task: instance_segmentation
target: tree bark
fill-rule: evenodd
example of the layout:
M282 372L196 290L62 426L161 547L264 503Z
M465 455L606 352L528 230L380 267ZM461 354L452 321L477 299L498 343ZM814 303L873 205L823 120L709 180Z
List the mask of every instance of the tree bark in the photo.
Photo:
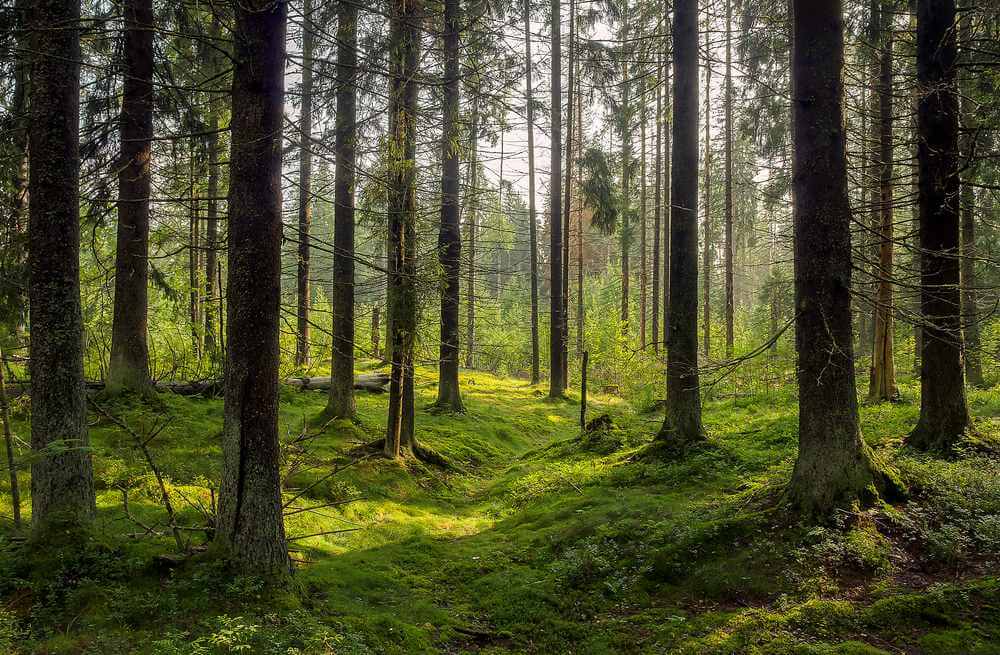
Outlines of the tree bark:
M551 105L550 192L550 381L549 397L560 398L564 395L566 387L562 323L565 319L562 290L563 286L562 278L563 268L562 261L563 251L561 197L562 193L562 170L561 57L561 5L559 0L551 0L551 77L550 100Z
M114 302L111 353L106 390L111 396L126 391L146 393L150 390L149 360L147 338L147 315L149 214L151 186L151 170L150 166L154 100L153 81L153 0L128 0L125 4L125 24L123 101L120 119L121 146L118 177L119 189Z
M698 50L698 0L676 0L674 5L673 38L674 65L673 88L673 154L671 167L670 218L669 303L669 326L667 330L667 413L658 438L671 449L677 451L704 439L701 417L698 362L698 264L697 259L698 237Z
M662 166L662 149L663 145L662 132L663 124L662 110L663 86L665 82L663 71L662 56L659 55L657 69L654 170L654 218L652 256L651 264L652 268L652 322L651 326L653 351L659 353L660 345L659 341L660 289L660 265L662 200L661 193L663 179Z
M640 126L640 210L639 214L640 228L640 256L639 295L640 314L639 323L640 347L644 348L647 343L646 337L647 331L647 293L648 281L647 238L647 170L646 166L647 144L646 126L647 118L646 95L646 83L644 80L641 84L641 94L639 100Z
M711 121L711 80L712 76L709 33L706 28L705 37L705 50L706 54L705 67L706 71L705 84L705 121L704 128L705 148L704 171L704 218L702 240L702 273L703 351L706 359L710 358L711 331L710 293L711 289L711 179L712 153L710 127Z
M442 144L441 215L438 242L438 256L444 277L441 289L441 314L438 394L436 406L455 413L464 411L458 378L460 349L459 336L461 245L459 191L460 181L459 124L460 84L459 61L460 11L459 0L444 0L444 54L445 58Z
M879 148L877 158L880 194L879 211L879 263L877 267L877 288L874 316L874 336L868 402L896 400L899 395L896 383L893 350L894 337L893 258L894 205L893 192L893 120L892 55L893 37L892 32L891 5L882 4L878 33L880 47L878 96L879 100Z
M297 275L297 320L295 365L301 367L309 365L310 315L311 296L310 283L310 245L312 213L312 180L313 70L314 37L312 24L313 0L303 0L302 11L302 53L301 102L299 132L298 240Z
M470 163L469 188L467 195L467 206L468 210L466 224L468 243L468 252L466 318L466 353L465 366L470 369L474 367L476 343L475 335L476 307L476 242L478 226L479 190L479 166L478 153L480 82L477 78L475 96L473 100L471 132L470 136L472 155Z
M571 221L571 200L573 159L574 109L576 45L576 0L570 0L568 77L567 94L567 116L566 120L567 132L565 143L565 158L566 164L563 206L564 221L562 235L563 239L562 274L562 293L563 319L561 323L562 336L561 341L563 351L561 357L563 368L563 378L568 388L569 382L569 365L568 350L569 280L570 245Z
M228 250L228 319L223 439L223 468L215 545L243 571L279 575L288 572L290 563L286 547L280 483L278 424L278 395L280 284L282 127L284 103L284 70L287 3L264 0L246 0L236 5L234 66L232 100Z
M725 314L726 346L725 357L732 360L734 348L734 262L733 223L734 219L733 198L733 101L732 64L732 0L726 0L726 51L725 96L725 226L724 260L725 272Z
M809 517L828 517L835 507L876 500L878 492L890 488L885 474L861 435L856 394L851 323L851 291L850 208L847 184L846 139L843 123L843 17L841 0L793 0L792 66L794 243L797 366L799 397L799 452L787 495L794 509Z
M221 322L222 291L217 270L219 266L218 252L219 248L218 222L219 172L219 140L221 105L218 94L211 94L209 112L209 132L206 145L208 156L207 194L208 194L205 248L206 253L205 262L204 351L213 359L218 357L221 344L221 327L216 327L217 320ZM221 59L221 23L217 14L213 14L211 29L212 43L209 48L213 76L223 75L225 71ZM218 303L220 316L216 317L216 303Z
M32 524L37 535L58 523L87 523L96 513L92 462L89 450L83 375L83 333L80 297L79 157L80 21L80 0L37 0L31 4L30 22L32 57L29 142L29 187L31 191L28 237L31 375L33 387L31 399L31 443L33 454L31 469Z
M917 426L905 442L918 449L949 453L971 425L964 384L962 350L959 246L960 242L959 179L959 110L956 78L957 42L954 26L956 13L954 0L917 0L917 67L920 96L918 111L918 148L921 263L921 312L923 316L923 334L921 372L921 411Z
M621 94L622 132L621 154L622 162L622 200L621 223L621 299L620 318L623 332L628 333L629 312L631 229L630 225L631 193L630 171L632 158L631 151L631 133L629 69L627 57L623 56ZM627 3L623 8L623 25L622 43L629 43L629 10Z
M3 255L0 273L0 285L16 313L12 318L16 335L20 341L24 333L28 311L25 283L27 276L26 246L28 213L28 159L30 74L31 60L28 29L29 13L28 0L16 0L14 7L16 32L14 39L13 87L10 109L10 141L13 162L11 184L12 189L9 221L5 226L8 247Z
M537 246L537 224L535 186L534 129L534 110L533 103L531 42L530 23L530 0L525 0L524 9L524 17L526 94L528 176L529 249L530 269L531 335L531 385L537 385L540 380L540 367L538 313L538 269Z
M415 260L416 182L416 119L418 86L416 80L420 41L421 3L417 0L394 0L391 6L390 31L390 83L389 104L391 151L393 155L389 184L389 234L392 257L389 312L392 318L392 358L388 423L384 452L387 457L395 458L412 453L414 445L413 352L416 323Z
M331 375L334 381L329 390L326 412L332 417L349 418L354 416L356 409L352 383L354 375L355 319L355 202L354 196L357 128L356 123L357 31L357 5L346 1L338 3L337 54L337 110L335 128L336 164L334 186L334 240L332 296L333 322Z

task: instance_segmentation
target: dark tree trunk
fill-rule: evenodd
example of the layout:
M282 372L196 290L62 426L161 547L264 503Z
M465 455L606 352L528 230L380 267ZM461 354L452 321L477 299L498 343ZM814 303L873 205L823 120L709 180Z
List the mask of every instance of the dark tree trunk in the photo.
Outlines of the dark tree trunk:
M628 60L625 58L622 65L621 110L623 117L621 152L622 164L622 194L621 231L621 296L620 319L623 331L628 332L629 312L631 229L630 225L631 191L630 171L632 156L630 108L630 92ZM626 3L623 19L624 24L622 40L626 44L629 39L629 21L628 8Z
M565 365L563 359L565 351L562 326L565 319L565 310L562 293L563 251L561 198L562 192L561 162L562 156L561 73L561 6L558 0L551 0L551 35L552 67L550 96L551 108L550 208L549 226L550 230L550 383L549 396L553 398L563 397L566 388Z
M30 325L31 425L32 462L31 467L32 523L37 534L57 522L84 523L95 515L95 493L86 419L83 372L83 336L80 298L79 155L79 95L80 81L79 0L37 0L31 4L30 21L32 56L29 143L29 186L31 190L28 237Z
M893 180L893 135L892 40L891 5L882 5L878 34L880 43L878 96L879 100L879 148L877 158L877 166L879 177L879 263L876 269L877 277L877 287L874 316L874 333L871 370L868 400L874 402L898 399L899 394L896 383L893 351L894 335L894 303L892 281L893 273L893 223L894 219Z
M660 348L660 325L659 321L660 309L660 263L662 200L663 175L662 171L663 123L662 106L664 77L662 59L662 55L658 60L657 73L655 133L654 172L655 177L654 188L654 216L652 258L651 264L652 268L652 342L654 353L658 353Z
M281 153L284 98L284 70L287 3L262 0L246 0L236 5L235 44L232 101L228 250L228 312L223 443L223 469L215 544L243 570L261 574L282 574L290 570L283 521L279 466L278 407L281 217Z
M314 38L312 22L312 0L303 0L302 45L301 111L299 133L298 244L297 271L297 320L295 364L300 367L309 365L310 317L311 294L310 285L310 247L312 212L312 184L313 64Z
M528 141L528 185L529 241L531 313L531 385L539 384L540 378L538 314L538 272L537 249L537 220L535 198L534 122L533 92L532 83L532 67L530 21L530 1L525 0L524 10L525 14L524 20L526 71L526 105Z
M14 23L17 29L14 40L13 84L9 123L12 166L11 191L11 201L9 221L4 225L8 247L0 260L0 287L11 301L16 313L12 318L19 341L24 333L28 311L25 283L27 266L26 257L26 245L28 213L28 160L27 156L29 124L28 106L31 59L27 26L28 16L28 0L16 0L14 7Z
M565 142L565 156L566 166L563 205L564 218L562 236L563 240L562 271L562 299L563 313L561 325L562 334L561 341L562 348L561 359L563 367L563 379L568 388L569 381L568 335L569 295L569 277L571 218L571 208L574 118L574 83L576 50L575 43L576 0L570 0L568 77L567 94L567 136Z
M327 412L331 417L348 418L355 415L355 402L352 381L354 376L355 318L355 205L354 196L357 128L356 123L357 35L357 4L345 1L338 4L337 104L335 145L336 163L334 186L334 240L332 294L333 323L331 375L334 381L329 390Z
M648 276L647 241L647 145L646 125L647 121L646 90L646 82L642 81L640 89L641 93L639 99L640 131L640 210L639 214L640 230L639 316L639 325L640 347L644 348L647 343L646 337L647 331L647 298Z
M726 61L725 84L725 235L724 251L725 281L725 299L726 359L732 359L734 349L734 291L733 194L733 101L732 66L732 0L726 0Z
M841 0L794 0L792 49L794 246L796 321L796 343L798 354L799 424L799 452L788 491L792 505L806 516L828 516L835 507L875 499L872 490L886 490L886 479L860 432L854 372L851 317L851 288L850 211L847 183L846 141L843 120L843 20Z
M705 38L706 64L705 113L704 135L705 139L704 178L704 220L702 234L702 274L703 350L706 359L710 358L711 330L710 294L711 290L711 192L712 178L711 174L712 158L711 135L710 131L711 119L711 82L710 33L706 29Z
M196 189L197 174L197 155L195 139L191 138L189 145L189 226L188 259L189 287L189 315L192 343L192 351L195 358L199 359L202 353L201 330L200 294L201 289L199 280L200 276L199 265L200 256L199 219L199 200Z
M148 246L151 179L150 161L153 132L153 0L128 0L125 4L125 25L123 102L120 120L121 147L118 178L119 190L112 342L106 392L112 395L125 391L148 392L150 387L147 335Z
M698 34L698 0L676 0L674 6L673 37L674 55L672 143L674 148L671 167L669 269L669 327L665 326L667 338L667 415L657 438L673 449L682 449L687 445L704 439L701 416L698 363L698 226Z
M584 301L584 237L585 229L582 202L578 211L577 234L577 282L576 315L576 348L578 354L582 354L584 350L584 336L585 308ZM576 97L577 106L576 115L578 140L577 145L578 157L582 155L583 150L582 91L582 79L580 73L580 65L578 56L576 63L577 90ZM583 185L579 165L577 183L578 189Z
M474 367L476 345L475 330L476 312L476 287L477 257L476 244L478 225L479 193L479 165L478 152L480 85L478 79L473 101L470 141L471 145L471 159L469 167L469 186L466 199L467 209L466 227L468 235L466 321L466 351L465 366L470 369Z
M438 257L444 276L441 292L441 312L438 395L436 403L439 408L454 412L464 411L459 384L459 325L461 249L459 182L459 152L457 146L460 136L458 119L460 95L459 56L460 13L459 0L445 0L444 13L444 51L445 57L442 144L442 190L441 213L438 243Z
M220 354L221 329L215 325L221 320L222 292L218 273L219 263L218 253L219 249L218 222L219 204L219 139L221 104L218 94L213 94L209 101L209 133L206 140L206 146L208 158L207 193L208 197L205 248L205 263L204 347L206 354L215 359ZM213 14L211 29L212 43L209 48L212 75L223 75L225 71L222 61L221 46L221 23L217 14Z
M959 109L956 79L957 47L954 0L918 0L917 61L918 83L921 92L918 110L918 146L921 265L921 310L923 317L920 418L915 429L907 438L908 444L921 450L951 452L960 438L972 426L964 386L962 350L959 246L960 242L959 171Z
M390 167L388 220L392 262L390 269L389 311L392 323L392 358L389 407L385 455L392 458L411 453L414 447L413 352L416 317L415 271L416 171L415 162L416 150L417 74L420 40L421 3L415 0L394 0L391 9L389 114L391 148L394 158Z

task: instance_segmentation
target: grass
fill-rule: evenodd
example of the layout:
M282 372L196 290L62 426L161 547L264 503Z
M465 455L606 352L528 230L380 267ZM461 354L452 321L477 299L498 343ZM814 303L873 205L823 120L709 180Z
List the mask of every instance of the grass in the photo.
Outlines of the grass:
M918 416L913 382L903 381L903 402L861 408L867 440L899 469L912 494L905 504L843 514L828 527L799 526L781 511L781 486L788 479L797 444L793 390L781 388L761 398L726 398L705 404L709 444L680 461L663 462L640 456L661 419L610 396L591 398L591 416L608 413L613 425L581 439L576 399L553 402L524 381L465 371L461 378L467 414L438 416L427 411L436 390L432 370L417 372L418 438L450 461L452 469L368 458L321 482L323 475L350 460L350 449L382 435L386 398L373 395L358 396L359 421L322 424L323 394L282 390L281 433L286 443L286 499L308 487L295 506L336 505L287 517L298 569L290 587L276 589L253 577L234 576L219 562L200 555L175 566L158 556L173 551L170 535L128 536L143 530L123 515L122 488L127 488L131 513L144 526L164 524L154 481L122 430L96 416L91 431L97 472L99 516L90 540L27 550L8 533L0 537L0 652L188 655L222 653L803 653L1000 653L1000 598L996 565L1000 555L1000 470L995 459L973 452L955 461L940 461L903 450L901 440ZM170 420L152 446L184 525L200 525L218 473L222 401L167 397L159 410L124 402L108 408L142 434ZM1000 389L971 391L980 437L1000 438ZM24 413L16 413L15 431L27 435ZM8 494L0 498L0 514L10 514Z

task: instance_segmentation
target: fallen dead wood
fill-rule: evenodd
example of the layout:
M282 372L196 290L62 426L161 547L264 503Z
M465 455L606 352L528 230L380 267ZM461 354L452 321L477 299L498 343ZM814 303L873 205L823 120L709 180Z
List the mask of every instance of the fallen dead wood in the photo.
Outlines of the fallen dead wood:
M354 389L375 393L384 393L389 382L389 375L384 373L367 373L355 376ZM298 387L303 390L329 390L332 378L328 376L314 377L290 378L284 380L286 384Z

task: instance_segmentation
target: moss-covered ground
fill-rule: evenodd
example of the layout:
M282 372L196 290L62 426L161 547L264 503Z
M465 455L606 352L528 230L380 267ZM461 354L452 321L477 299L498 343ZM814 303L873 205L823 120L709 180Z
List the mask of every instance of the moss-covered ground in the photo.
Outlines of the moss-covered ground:
M554 403L524 381L464 371L461 384L468 413L439 415L427 410L436 390L432 370L418 374L418 438L449 461L449 467L364 457L358 446L382 436L386 396L359 395L357 423L324 423L322 392L281 391L281 435L286 444L286 500L293 500L287 522L297 568L290 584L276 588L253 576L236 576L206 554L178 558L154 480L129 434L95 412L91 428L98 488L99 520L88 540L28 546L5 524L0 535L0 653L174 654L257 653L683 653L1000 654L1000 461L973 443L963 456L948 462L908 452L900 443L917 418L914 385L904 381L902 403L862 407L865 438L898 470L911 492L906 503L841 513L829 526L801 526L782 509L781 494L796 451L796 409L792 388L753 398L720 398L705 404L709 444L679 461L662 461L643 455L661 417L608 395L591 398L590 415L609 414L612 426L581 435L577 397ZM180 525L190 528L204 526L213 506L222 416L222 400L165 397L157 408L120 401L105 407L142 436L168 422L149 447L168 481ZM1000 439L1000 388L970 392L980 441ZM192 547L206 542L202 530L183 531ZM24 408L15 413L15 432L27 435ZM10 516L9 496L3 487L0 514Z

